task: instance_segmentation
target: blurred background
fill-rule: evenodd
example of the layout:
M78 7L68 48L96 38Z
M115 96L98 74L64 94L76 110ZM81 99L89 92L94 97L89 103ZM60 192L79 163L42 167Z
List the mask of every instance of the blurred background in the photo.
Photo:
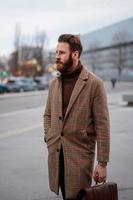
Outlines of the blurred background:
M49 84L52 78L56 76L55 63L55 52L57 41L59 35L65 33L79 34L83 45L83 52L81 58L82 63L92 72L99 76L103 79L108 98L108 102L110 115L111 135L111 149L110 162L108 166L108 181L118 182L119 200L132 200L133 188L133 133L133 50L133 0L127 0L56 0L58 1L34 0L11 0L1 0L0 3L0 200L48 200L61 199L61 196L57 197L49 191L48 180L47 157L47 149L43 141L43 115L46 103Z
M80 34L81 40L83 44L84 51L81 60L90 70L99 75L102 79L107 80L114 79L128 81L133 81L133 17L132 12L133 4L132 0L125 1L121 0L115 1L103 0L97 1L99 0L86 0L82 1L70 0L57 1L57 2L41 0L37 1L25 1L27 0L20 1L14 0L12 1L7 0L1 2L0 13L1 13L0 22L1 31L0 34L0 82L4 84L5 88L1 89L1 93L5 91L9 92L26 90L22 84L24 76L34 80L34 90L47 88L46 83L54 73L55 52L58 36L63 33L67 33ZM8 80L13 85L14 84L17 88L13 89L13 87L7 85ZM31 89L27 86L27 90L32 90ZM21 77L18 82L17 77Z

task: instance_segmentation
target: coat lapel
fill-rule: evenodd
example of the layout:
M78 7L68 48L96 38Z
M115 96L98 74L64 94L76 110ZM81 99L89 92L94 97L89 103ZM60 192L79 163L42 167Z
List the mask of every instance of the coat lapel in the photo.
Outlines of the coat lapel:
M58 96L58 105L60 105L59 108L59 115L62 116L63 116L62 105L62 83L60 75L58 78L57 76L58 82L58 87L59 87L57 92ZM58 93L58 91L59 91L59 92Z
M88 79L88 74L87 70L83 67L83 68L76 83L71 96L70 99L67 110L65 115L64 120L64 122L67 117L72 107L78 96L86 84L86 82Z

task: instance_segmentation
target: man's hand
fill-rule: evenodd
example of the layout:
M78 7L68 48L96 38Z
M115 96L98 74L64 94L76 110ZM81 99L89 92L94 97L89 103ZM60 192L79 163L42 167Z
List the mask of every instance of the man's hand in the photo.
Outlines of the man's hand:
M106 181L107 175L107 171L106 166L99 165L101 164L99 162L96 166L94 171L93 174L94 181L99 182L97 183L101 183L105 181Z

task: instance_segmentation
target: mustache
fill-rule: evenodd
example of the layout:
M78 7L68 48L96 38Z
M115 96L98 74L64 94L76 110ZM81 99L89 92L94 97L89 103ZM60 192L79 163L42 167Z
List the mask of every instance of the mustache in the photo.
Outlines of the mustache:
M56 64L63 64L60 60L56 60Z

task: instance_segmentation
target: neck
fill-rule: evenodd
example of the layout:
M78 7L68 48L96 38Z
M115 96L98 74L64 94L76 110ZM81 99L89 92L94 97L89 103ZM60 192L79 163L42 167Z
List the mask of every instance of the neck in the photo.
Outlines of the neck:
M78 66L79 60L75 60L74 62L73 60L73 66L68 69L67 73L71 73L76 70L77 66Z
M82 66L80 62L79 63L75 69L74 71L67 73L62 74L62 78L65 80L73 80L71 79L76 80L75 78L79 78L78 77L82 69Z

